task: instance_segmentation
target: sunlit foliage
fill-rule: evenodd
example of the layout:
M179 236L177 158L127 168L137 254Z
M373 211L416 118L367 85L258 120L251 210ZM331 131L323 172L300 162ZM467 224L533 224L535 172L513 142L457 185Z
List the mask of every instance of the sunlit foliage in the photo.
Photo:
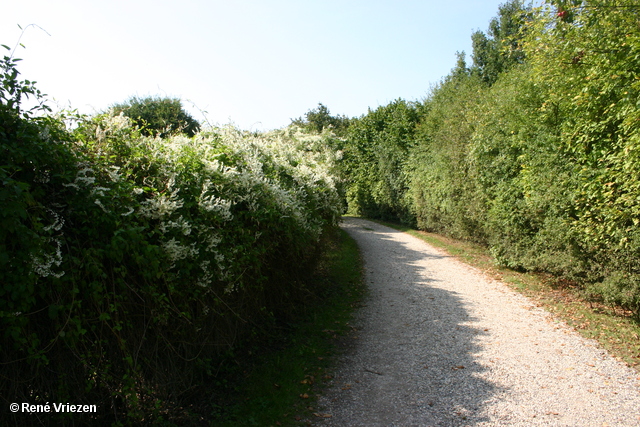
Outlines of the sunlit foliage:
M398 120L399 102L372 111L353 123L345 147L346 168L349 172L348 202L353 211L376 217L392 218L457 237L488 244L497 262L515 269L545 271L576 283L592 297L623 306L640 315L640 85L640 6L633 0L596 1L554 0L537 9L514 0L501 6L487 33L473 33L473 64L467 67L463 53L458 53L458 64L421 102L411 104L412 114Z

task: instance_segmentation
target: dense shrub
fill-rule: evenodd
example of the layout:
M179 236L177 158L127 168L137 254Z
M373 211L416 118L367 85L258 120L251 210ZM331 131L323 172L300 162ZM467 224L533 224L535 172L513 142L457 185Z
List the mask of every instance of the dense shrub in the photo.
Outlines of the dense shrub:
M579 184L575 196L575 208L571 228L578 234L594 265L590 278L594 285L590 287L593 293L604 297L607 301L621 304L640 314L640 281L638 227L640 223L640 159L638 155L640 136L640 87L637 70L640 66L640 39L637 26L640 15L640 8L636 1L616 0L605 3L590 1L551 1L541 10L536 22L534 35L528 45L536 84L548 87L542 108L559 110L563 115L561 140L563 149L570 155Z
M468 178L470 167L468 161L469 143L476 124L475 115L482 87L478 78L470 75L462 61L451 75L433 90L429 98L424 101L426 107L416 134L416 142L410 157L410 178L409 193L412 205L411 209L420 228L443 233L460 238L482 240L484 236L485 205L476 190L478 183Z
M2 370L0 385L4 399L35 404L58 402L98 405L98 414L87 415L108 422L136 423L158 421L172 406L181 404L214 376L225 357L249 337L255 339L271 334L273 328L289 320L308 298L304 275L312 263L323 228L336 225L342 206L333 172L337 153L327 147L328 134L310 136L293 127L264 134L247 133L233 128L209 128L190 138L180 134L167 138L146 136L124 115L107 114L85 120L70 134L59 119L37 117L20 109L20 96L38 92L28 82L18 82L14 63L4 58L0 137L2 157L0 197L3 205L0 238L0 307ZM1 418L8 422L28 423L18 413L12 421L5 410ZM45 422L64 423L65 414L54 415ZM73 422L89 421L74 414Z
M417 227L487 244L498 263L517 269L549 272L580 285L587 295L627 308L640 316L640 126L640 86L638 78L640 47L637 24L640 17L640 8L634 1L618 0L608 2L551 0L534 10L515 0L500 7L498 18L491 21L488 35L477 31L473 36L473 65L468 68L461 53L456 68L419 103L390 103L352 122L345 145L345 168L349 182L347 193L350 210L369 216L417 222ZM396 112L403 110L403 105L411 105L410 120L397 120Z
M419 116L416 104L399 99L385 106L380 107L357 119L353 119L349 127L345 143L345 158L343 164L350 181L347 194L347 200L350 212L385 219L397 219L411 223L412 221L406 194L408 186L408 179L405 169L410 147L413 143L415 129Z
M471 175L478 184L478 191L486 206L485 220L482 225L487 241L498 263L517 269L540 270L566 275L574 275L585 269L575 234L569 226L576 187L575 168L560 142L559 118L540 110L545 92L531 80L531 70L527 67L521 67L501 77L494 86L484 92L476 117L477 125L471 140L469 160Z

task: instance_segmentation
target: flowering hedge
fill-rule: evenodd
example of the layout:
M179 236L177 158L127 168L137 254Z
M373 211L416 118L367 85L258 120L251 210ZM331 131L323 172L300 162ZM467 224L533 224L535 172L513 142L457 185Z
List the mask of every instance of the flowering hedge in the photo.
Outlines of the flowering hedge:
M337 157L329 135L306 135L295 127L264 133L249 133L230 127L205 129L191 138L176 136L164 139L144 136L123 116L106 114L82 122L74 131L67 131L60 119L37 117L19 110L19 94L31 87L29 81L20 89L6 57L4 81L13 76L17 89L12 93L3 92L1 141L3 160L0 196L4 205L0 235L0 315L3 374L0 378L1 395L33 404L57 402L98 405L98 416L119 422L148 420L152 408L157 416L217 370L223 353L232 351L249 336L268 334L270 328L287 319L308 293L303 276L312 264L323 229L336 224L343 208L334 171Z

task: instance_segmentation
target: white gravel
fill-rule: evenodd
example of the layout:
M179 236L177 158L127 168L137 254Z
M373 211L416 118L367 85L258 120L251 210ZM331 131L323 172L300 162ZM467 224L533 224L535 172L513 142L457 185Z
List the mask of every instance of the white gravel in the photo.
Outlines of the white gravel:
M354 325L357 329L339 365L329 388L319 400L317 424L325 426L640 426L640 374L613 358L594 341L585 339L520 294L412 236L362 219L346 218L342 226L358 243L364 257L366 280L371 292L359 311Z

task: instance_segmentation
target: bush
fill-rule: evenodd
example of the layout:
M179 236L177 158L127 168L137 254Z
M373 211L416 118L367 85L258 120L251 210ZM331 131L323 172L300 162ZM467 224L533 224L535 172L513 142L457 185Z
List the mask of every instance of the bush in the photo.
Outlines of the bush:
M360 118L352 120L345 140L345 158L343 164L350 181L347 196L350 212L376 218L400 220L412 224L413 219L408 206L406 194L408 186L408 179L405 168L419 115L416 104L399 99L387 105L372 111Z
M454 72L453 76L447 79L434 89L429 98L425 102L424 112L416 133L417 137L410 155L409 194L411 198L411 210L415 214L418 227L427 230L445 233L451 236L479 241L483 241L484 235L485 202L479 196L477 189L478 183L470 178L469 145L475 126L475 115L481 88L480 81L464 72Z
M2 165L2 226L0 233L0 321L3 331L0 346L4 368L0 386L4 398L38 404L57 402L98 405L98 413L81 418L74 414L73 423L98 418L103 422L133 423L160 421L171 409L187 403L195 391L212 381L225 359L249 339L256 340L273 334L272 327L286 323L305 305L308 294L303 276L316 258L315 253L323 228L336 225L342 206L334 173L336 153L328 148L326 135L306 135L294 127L263 134L246 133L233 128L210 128L190 138L180 134L165 139L147 136L124 115L105 114L83 122L70 134L59 119L37 117L20 110L20 96L38 92L27 82L18 83L14 64L5 57L1 133ZM29 417L5 412L0 417L8 423L28 423ZM64 414L53 414L50 423L72 423Z
M500 8L500 17L491 21L490 39L481 32L474 33L474 65L468 69L461 53L456 67L422 103L413 103L410 110L397 101L353 121L345 147L346 168L349 184L347 195L351 211L369 216L417 221L417 227L487 244L498 263L519 270L545 271L580 284L590 295L639 313L640 203L640 87L636 71L640 66L640 40L637 36L638 6L630 0L617 0L607 6L591 1L550 1L534 11L513 1ZM397 112L411 110L416 114L403 116Z

